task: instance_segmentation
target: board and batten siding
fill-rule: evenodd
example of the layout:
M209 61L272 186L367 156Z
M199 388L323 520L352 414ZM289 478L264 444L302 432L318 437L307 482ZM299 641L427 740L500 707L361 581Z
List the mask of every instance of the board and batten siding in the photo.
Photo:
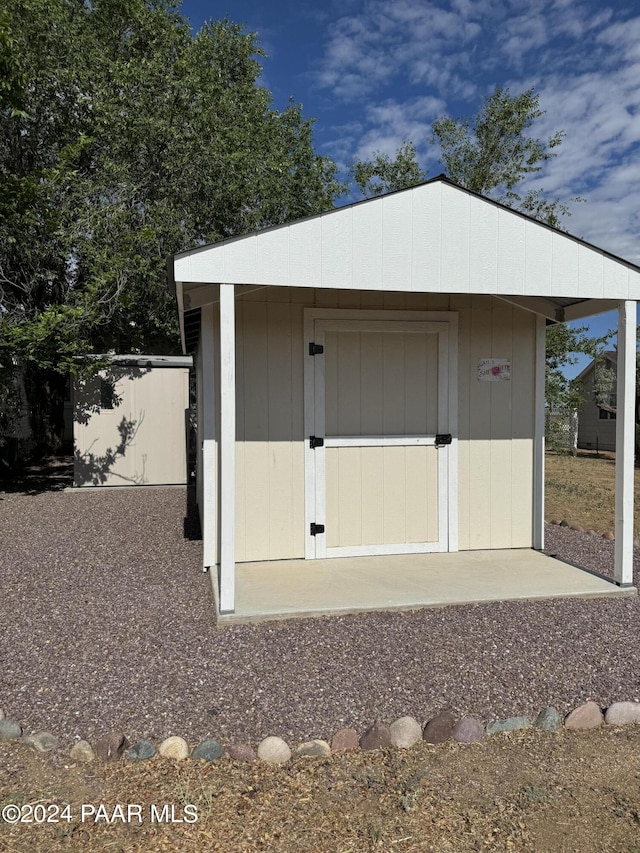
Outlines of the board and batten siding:
M458 344L459 549L466 550L532 547L535 315L487 296L358 291L336 291L278 287L236 292L236 436L236 562L305 558L304 395L303 375L304 363L303 312L305 307L391 310L457 311L459 315ZM511 381L479 381L476 374L479 358L507 358L511 363ZM218 313L215 305L213 313L214 353L219 353Z

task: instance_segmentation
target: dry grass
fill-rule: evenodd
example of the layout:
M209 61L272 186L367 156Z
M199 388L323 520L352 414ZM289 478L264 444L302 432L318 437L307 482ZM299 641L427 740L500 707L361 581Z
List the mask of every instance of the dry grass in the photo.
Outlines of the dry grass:
M177 763L157 758L149 762L60 768L16 745L0 745L0 764L11 769L0 782L0 803L69 803L73 820L56 824L0 826L0 850L17 852L81 850L129 853L160 850L193 851L316 853L367 851L414 853L421 851L524 851L552 853L556 851L640 851L640 725L618 729L611 727L589 732L562 731L552 734L532 730L496 735L468 747L451 742L438 746L421 744L408 751L392 750L336 754L327 759L295 758L285 767L235 763L225 759L208 765L202 762ZM142 804L142 822L78 820L81 803L104 804L110 814L116 804ZM149 806L174 804L173 823L151 822ZM194 823L178 822L187 803L197 806L198 820Z
M545 464L545 516L547 520L568 520L588 529L594 529L600 533L614 530L615 464L615 454L611 453L597 455L580 450L577 458L567 454L547 453ZM640 531L640 470L635 471L635 501L634 528Z

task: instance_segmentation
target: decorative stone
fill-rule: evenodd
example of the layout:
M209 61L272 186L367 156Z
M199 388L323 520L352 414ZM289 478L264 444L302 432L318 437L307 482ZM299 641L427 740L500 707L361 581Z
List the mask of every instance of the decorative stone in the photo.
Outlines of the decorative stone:
M555 518L548 522L552 525L559 525L560 523L560 519Z
M452 735L455 724L455 719L449 711L442 711L427 723L423 731L423 741L433 744L445 743Z
M614 541L615 539L614 533L610 531L609 531L602 534L602 538L607 541Z
M584 528L581 526L577 524L571 524L569 525L569 529L580 533L584 532Z
M535 727L547 731L555 731L562 727L562 715L553 707L549 706L540 711L534 723Z
M189 756L189 748L186 742L183 738L175 736L165 739L158 748L159 754L163 757L176 760L186 760Z
M575 708L566 718L564 723L565 728L576 729L588 729L597 727L603 724L604 717L600 708L594 701L589 701Z
M191 757L194 759L202 759L208 761L212 761L220 759L223 753L223 749L220 743L216 740L211 738L212 739L206 739L196 746L192 753Z
M70 749L70 756L73 760L87 763L93 761L96 757L93 749L89 743L85 740L80 740Z
M0 740L11 740L20 738L22 734L22 727L16 722L7 718L0 720Z
M561 520L559 523L559 526L564 527L569 527L569 522L565 520Z
M130 745L124 734L118 733L113 733L99 739L96 744L96 753L99 758L104 761L114 761L120 759L125 751Z
M148 760L152 758L157 754L157 750L154 744L148 740L141 740L129 749L126 754L127 759L134 761Z
M56 748L58 744L58 739L49 733L42 731L26 737L23 740L25 745L40 753L48 752Z
M327 741L316 739L311 741L305 742L299 745L296 750L296 754L302 756L308 756L325 757L331 755L331 748Z
M352 728L346 727L338 730L334 735L331 742L331 748L332 752L336 752L346 750L355 749L359 747L359 739L357 731Z
M246 744L234 744L228 747L228 753L231 759L236 761L253 762L256 758L256 754L252 747Z
M589 529L585 532L589 535L593 537L598 537L599 535L597 531L593 529Z
M419 723L411 716L405 716L394 721L390 727L391 744L398 748L410 748L422 739L422 729Z
M360 737L360 747L365 750L372 750L382 748L386 748L391 746L391 734L388 726L377 721Z
M481 739L484 735L484 727L482 723L473 717L466 717L457 722L453 729L452 734L453 739L460 743L472 743Z
M275 736L269 736L262 740L258 747L258 757L265 762L276 764L285 764L291 757L291 751L289 747L282 738Z
M624 725L632 723L640 722L640 703L629 701L613 703L608 709L605 714L605 723L612 725Z
M486 726L486 734L494 734L499 732L512 731L518 730L531 727L531 722L530 718L523 716L514 716L503 720L493 721Z

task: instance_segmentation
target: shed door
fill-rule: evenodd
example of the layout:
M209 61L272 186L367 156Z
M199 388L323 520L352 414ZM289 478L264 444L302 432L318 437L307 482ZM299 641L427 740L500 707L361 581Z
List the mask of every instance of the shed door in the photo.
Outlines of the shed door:
M323 347L322 353L314 356L314 395L316 440L314 444L316 525L314 538L316 557L447 551L447 443L436 446L436 440L446 443L448 332L446 323L349 320L315 320L315 343Z

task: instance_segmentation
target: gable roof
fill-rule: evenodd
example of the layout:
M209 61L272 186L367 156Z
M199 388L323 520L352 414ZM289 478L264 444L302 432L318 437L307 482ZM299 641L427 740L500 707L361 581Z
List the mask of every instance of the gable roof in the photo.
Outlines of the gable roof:
M224 283L249 285L497 295L556 320L580 318L615 306L615 300L640 300L640 267L522 213L457 185L443 175L416 186L341 207L324 213L183 252L170 259L169 273L185 310L203 303L196 292L205 285Z

